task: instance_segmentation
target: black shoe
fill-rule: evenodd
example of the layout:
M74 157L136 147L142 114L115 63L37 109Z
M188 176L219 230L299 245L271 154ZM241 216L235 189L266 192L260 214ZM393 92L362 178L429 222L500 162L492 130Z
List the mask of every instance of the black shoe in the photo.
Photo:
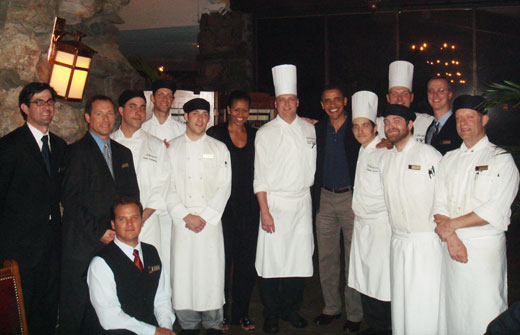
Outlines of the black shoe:
M319 316L315 318L313 322L318 325L326 325L330 324L333 320L339 319L341 316L341 314L330 315L326 314L320 314Z
M277 318L269 318L271 319L266 319L264 322L263 331L266 333L271 334L278 333L279 329L278 320Z
M282 320L290 322L293 327L296 328L305 328L307 325L307 321L296 312L293 312L289 314L282 317Z
M179 335L198 335L200 331L199 329L184 329L179 332Z
M359 332L361 324L361 322L355 322L347 320L344 325L343 330L348 331L353 334Z
M211 328L206 330L206 335L221 335L222 333L222 331L218 329Z

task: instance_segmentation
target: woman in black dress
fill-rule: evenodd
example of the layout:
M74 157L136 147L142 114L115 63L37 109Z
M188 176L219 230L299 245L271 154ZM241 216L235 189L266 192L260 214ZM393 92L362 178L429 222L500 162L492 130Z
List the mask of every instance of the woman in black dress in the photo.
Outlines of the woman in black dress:
M228 121L208 129L207 134L223 142L230 152L232 172L232 189L230 197L222 217L225 252L225 289L226 303L224 307L224 320L223 331L229 330L229 320L231 320L231 324L240 324L244 330L250 331L255 329L255 324L248 318L249 303L257 276L255 266L256 250L259 222L259 206L253 190L254 166L255 153L254 148L256 129L248 126L246 122L249 115L250 98L245 92L233 91L230 96L227 109ZM229 299L229 291L230 277L232 281L231 299ZM231 319L228 318L228 307L231 302Z

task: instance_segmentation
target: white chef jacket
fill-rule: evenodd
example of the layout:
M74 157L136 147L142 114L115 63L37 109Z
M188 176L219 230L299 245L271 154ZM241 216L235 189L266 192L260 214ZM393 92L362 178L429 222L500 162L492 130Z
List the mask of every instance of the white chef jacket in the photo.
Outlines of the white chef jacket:
M388 152L386 148L377 149L376 145L381 141L377 135L366 147L360 146L357 163L352 205L355 214L350 261L348 279L348 285L363 294L382 301L390 301L390 252L391 228L389 222L387 209L385 204L383 187L380 174L379 163L381 156Z
M422 143L427 143L425 141L428 128L435 119L434 116L430 115L426 113L415 113L416 117L414 122L413 137L416 141ZM384 129L384 117L381 116L376 119L376 123L378 127L378 135L382 138L387 138Z
M431 212L433 203L436 169L442 155L430 145L408 140L401 153L395 147L382 157L382 177L385 195L386 206L389 212L392 229L402 232L434 232L435 226Z
M172 299L174 309L181 310L207 311L221 308L224 303L224 271L225 263L223 238L221 218L231 191L231 164L229 151L223 143L204 134L200 139L193 141L186 135L180 136L173 140L168 150L172 169L171 180L167 200L168 209L173 220L171 256L171 271L173 291ZM206 225L201 232L195 233L185 227L186 223L183 219L189 214L199 215L206 221Z
M259 232L255 265L259 276L266 278L287 277L308 277L313 275L312 258L314 247L312 228L312 208L310 194L310 187L313 183L316 164L316 137L314 127L310 124L298 117L290 124L278 117L261 127L257 133L255 141L255 156L254 193L266 192L269 210L274 220L275 228L275 233L267 233L259 226Z
M154 113L152 113L152 117L146 121L142 125L142 129L161 140L165 140L169 142L175 138L185 133L186 129L186 124L182 122L176 121L170 114L164 123L160 124Z
M156 210L152 215L145 223L140 237L142 241L154 245L159 252L163 261L164 257L162 253L160 240L161 234L158 215L167 215L166 200L167 193L170 177L170 164L166 146L161 140L141 129L137 130L130 138L125 137L120 128L109 136L131 150L139 188L140 192L140 200L144 208L151 208Z
M126 329L137 334L150 335L155 334L156 327L131 317L122 310L117 293L117 288L113 273L111 269L103 258L96 256L92 260L89 266L87 274L87 279L90 295L90 300L95 310L101 325L105 329ZM162 269L161 270L157 291L154 301L154 314L160 327L170 329L171 331L175 318L171 303L171 291L167 272ZM133 263L134 257L133 250L138 249L142 263L146 265L140 243L134 248L122 242L116 236L114 242Z
M442 155L431 146L409 139L401 152L394 148L382 156L381 165L382 177L386 203L392 228L392 234L390 251L392 316L392 329L394 334L403 335L438 335L438 326L441 266L441 249L440 240L434 232L435 224L431 214L437 165Z
M509 225L511 212L510 207L518 191L519 185L519 173L511 154L489 142L485 136L470 149L463 142L459 149L448 152L439 165L438 177L436 183L434 206L432 210L432 214L441 214L454 218L473 212L486 221L486 225L457 229L456 233L466 246L468 255L468 263L459 263L451 259L445 243L443 243L444 250L441 298L441 319L440 326L441 334L483 334L491 321L507 308L507 287L505 241L504 233Z

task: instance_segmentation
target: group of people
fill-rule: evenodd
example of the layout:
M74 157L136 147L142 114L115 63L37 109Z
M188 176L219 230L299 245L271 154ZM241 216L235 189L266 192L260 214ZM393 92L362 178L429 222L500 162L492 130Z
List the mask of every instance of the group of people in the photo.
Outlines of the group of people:
M460 95L451 106L453 94L447 79L436 77L427 82L428 101L435 115L411 111L413 64L398 60L389 66L389 87L383 116L377 117L378 97L371 91L357 91L351 98L352 114L346 112L348 100L341 86L328 84L321 93L321 105L327 116L315 124L298 116L297 71L295 65L280 65L272 68L277 116L258 130L247 125L251 100L245 92L235 91L229 97L226 122L206 130L210 116L210 102L196 97L183 105L185 124L172 119L170 112L176 88L172 80L157 80L152 89L153 115L146 121L146 97L141 90L125 90L115 104L108 96L96 95L87 100L84 116L89 129L83 138L67 147L62 139L48 131L54 115L55 91L45 83L28 83L19 94L19 107L27 123L0 139L0 223L4 231L0 238L0 259L14 259L19 263L30 334L53 334L58 314L61 334L173 334L173 323L177 320L184 334L198 334L203 327L207 334L220 334L234 324L249 332L257 327L248 315L251 296L257 277L264 310L264 333L278 333L280 318L296 328L307 327L307 321L299 314L304 294L304 278L313 276L313 252L317 241L320 280L325 306L313 322L322 327L341 317L340 272L341 240L345 254L345 332L353 334L484 334L488 323L507 308L505 235L510 219L510 206L518 191L519 173L510 154L490 143L484 130L489 119L480 96ZM114 132L117 113L122 121ZM315 215L316 240L313 235L313 211Z

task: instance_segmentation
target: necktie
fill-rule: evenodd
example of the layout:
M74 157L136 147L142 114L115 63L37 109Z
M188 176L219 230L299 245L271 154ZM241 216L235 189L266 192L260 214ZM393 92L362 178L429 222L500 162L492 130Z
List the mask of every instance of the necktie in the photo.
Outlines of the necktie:
M136 249L134 249L133 254L135 256L134 259L134 263L138 269L142 272L143 272L143 265L140 259L138 250Z
M48 143L48 135L44 135L41 139L42 143L42 156L48 173L50 176L51 172L50 155L50 151Z
M114 179L114 175L112 161L111 152L107 142L105 142L104 147L104 157L109 169L112 176Z
M430 145L438 133L440 124L437 120L435 120L433 121L433 125L430 129L427 135L427 143Z

